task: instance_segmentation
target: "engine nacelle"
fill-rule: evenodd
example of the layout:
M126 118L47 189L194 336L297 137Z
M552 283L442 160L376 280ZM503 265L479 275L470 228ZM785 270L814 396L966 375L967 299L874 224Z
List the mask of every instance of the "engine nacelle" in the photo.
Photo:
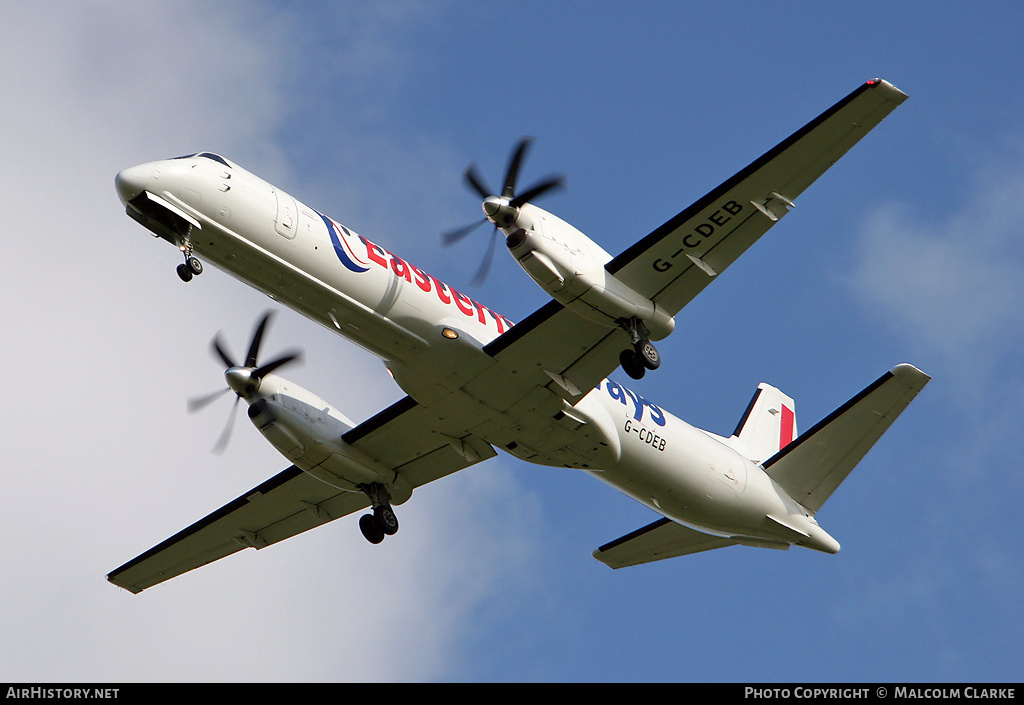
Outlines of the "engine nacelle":
M353 423L323 400L304 389L277 377L268 386L269 376L262 381L259 397L252 402L247 413L250 420L270 443L292 463L322 481L341 490L360 491L360 486L377 483L387 487L393 504L401 504L411 496L411 489L389 468L366 455L344 441L342 436L354 427Z
M625 284L604 268L612 257L580 231L555 216L525 203L521 208L517 222L518 227L507 236L506 245L511 253L527 273L554 299L577 314L606 326L615 327L622 320L637 318L644 322L653 341L669 336L674 328L674 318L663 311L654 303Z

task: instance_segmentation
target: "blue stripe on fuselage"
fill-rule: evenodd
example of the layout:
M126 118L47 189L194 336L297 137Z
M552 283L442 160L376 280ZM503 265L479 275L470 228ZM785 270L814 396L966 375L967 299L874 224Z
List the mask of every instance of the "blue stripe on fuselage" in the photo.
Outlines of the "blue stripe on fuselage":
M334 225L331 220L318 211L313 210L323 219L326 226L335 251L339 259L346 268L353 272L360 273L368 271L369 267L362 267L354 261L340 241Z

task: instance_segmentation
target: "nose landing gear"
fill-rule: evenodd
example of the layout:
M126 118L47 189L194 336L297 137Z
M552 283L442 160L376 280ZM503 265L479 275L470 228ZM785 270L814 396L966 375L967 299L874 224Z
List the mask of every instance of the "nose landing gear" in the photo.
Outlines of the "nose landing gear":
M187 234L182 239L182 243L179 248L182 252L186 262L177 266L176 271L180 279L185 282L189 282L195 276L197 276L203 272L203 266L199 259L192 255L193 246ZM191 225L189 229L191 232Z

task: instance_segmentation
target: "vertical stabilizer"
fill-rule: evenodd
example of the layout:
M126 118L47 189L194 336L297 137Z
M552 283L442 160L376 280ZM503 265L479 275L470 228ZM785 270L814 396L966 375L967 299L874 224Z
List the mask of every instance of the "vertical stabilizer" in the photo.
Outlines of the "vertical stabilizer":
M759 463L771 457L795 439L798 435L795 416L795 405L793 399L774 387L761 382L730 440L730 444L749 459Z

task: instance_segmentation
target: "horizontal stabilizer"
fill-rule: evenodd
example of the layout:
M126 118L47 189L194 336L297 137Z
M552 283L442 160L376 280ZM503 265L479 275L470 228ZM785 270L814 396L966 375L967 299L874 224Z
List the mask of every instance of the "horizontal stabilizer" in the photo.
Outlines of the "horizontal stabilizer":
M796 501L812 512L817 511L850 472L928 382L930 377L911 365L902 363L885 374L853 398L766 461L764 467L768 474Z
M667 518L663 518L655 522L596 549L593 554L596 559L613 568L619 568L735 545L739 541L702 533L683 526Z

